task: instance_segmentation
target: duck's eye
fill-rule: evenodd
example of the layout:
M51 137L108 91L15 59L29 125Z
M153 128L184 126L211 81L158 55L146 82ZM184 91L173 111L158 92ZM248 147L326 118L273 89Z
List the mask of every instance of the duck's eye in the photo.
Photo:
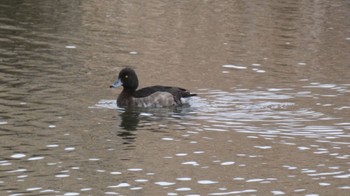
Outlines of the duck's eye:
M128 77L128 75L125 75L125 79L129 78Z

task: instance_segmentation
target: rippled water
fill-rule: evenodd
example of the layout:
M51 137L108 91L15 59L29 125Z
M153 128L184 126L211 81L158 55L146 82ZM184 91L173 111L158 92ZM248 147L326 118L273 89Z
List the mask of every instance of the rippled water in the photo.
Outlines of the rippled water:
M149 1L145 2L113 1L19 1L15 0L0 3L0 131L0 195L284 195L347 195L350 188L350 104L349 54L350 44L349 1L253 1ZM115 99L120 90L112 90L108 88L122 67L130 65L138 72L141 86L158 84L182 86L198 94L189 101L189 105L173 108L139 109L125 110L116 106Z

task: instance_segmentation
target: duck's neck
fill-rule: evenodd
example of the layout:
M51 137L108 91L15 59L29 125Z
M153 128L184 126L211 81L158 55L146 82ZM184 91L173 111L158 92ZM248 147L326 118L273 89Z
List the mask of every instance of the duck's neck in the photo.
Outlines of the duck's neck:
M120 93L123 93L129 95L133 95L135 93L136 89L124 88L123 87L123 91Z

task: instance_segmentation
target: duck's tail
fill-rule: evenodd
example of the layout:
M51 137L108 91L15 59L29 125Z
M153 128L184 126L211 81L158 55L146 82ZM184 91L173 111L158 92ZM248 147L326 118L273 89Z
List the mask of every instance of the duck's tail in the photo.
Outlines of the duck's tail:
M197 94L192 93L188 92L186 93L185 93L181 96L184 98L195 96L197 96Z

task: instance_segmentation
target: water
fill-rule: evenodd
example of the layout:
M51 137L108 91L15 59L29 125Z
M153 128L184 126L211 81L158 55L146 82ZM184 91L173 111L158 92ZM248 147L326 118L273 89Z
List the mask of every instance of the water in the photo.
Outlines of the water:
M349 1L264 2L260 1L210 1L196 2L160 1L140 2L118 1L16 1L0 2L0 138L0 195L235 195L347 195L350 188L350 157L349 66L350 36ZM120 91L107 88L115 79L120 69L127 65L132 66L138 73L141 86L159 84L185 87L200 95L190 100L190 106L175 108L126 110L116 107L115 98Z

